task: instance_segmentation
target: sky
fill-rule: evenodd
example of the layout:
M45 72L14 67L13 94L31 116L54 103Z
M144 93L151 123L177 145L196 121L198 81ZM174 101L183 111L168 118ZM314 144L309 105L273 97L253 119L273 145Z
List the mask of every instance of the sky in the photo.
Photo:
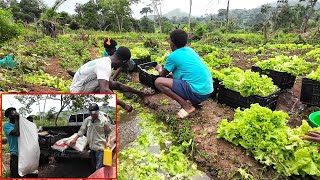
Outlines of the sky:
M199 16L212 13L213 14L217 13L218 9L227 8L227 0L193 0L192 16ZM255 8L264 4L269 3L275 2L277 0L230 0L230 9L250 9ZM164 14L178 8L185 12L189 12L189 0L163 0L162 9L162 13ZM75 4L77 3L84 4L90 0L69 0L63 4L57 11L65 11L71 14L74 14ZM131 7L133 11L133 18L141 18L142 16L140 13L141 9L151 2L148 0L141 0L141 3L138 5L134 5ZM46 4L50 6L56 1L54 0L44 0Z
M10 107L15 107L17 110L23 106L18 100L13 97L16 95L12 95L4 94L2 100L2 109L4 109L4 110ZM45 112L49 111L52 107L56 107L55 111L56 110L57 112L60 108L60 101L58 101L50 100L46 102L46 107ZM33 111L28 115L34 115L38 113L39 111L39 106L35 104L32 106L31 107ZM116 107L115 94L112 99L109 99L109 106ZM44 101L40 101L40 110L43 111L43 109ZM104 96L102 95L95 95L98 97ZM103 105L101 104L100 104L98 105Z

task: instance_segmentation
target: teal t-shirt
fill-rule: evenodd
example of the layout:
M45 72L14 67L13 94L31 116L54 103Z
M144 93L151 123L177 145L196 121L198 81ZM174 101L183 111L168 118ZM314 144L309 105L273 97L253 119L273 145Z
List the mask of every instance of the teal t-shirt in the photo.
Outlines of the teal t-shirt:
M173 52L167 57L166 62L164 68L168 71L173 73L173 78L183 80L187 82L191 86L191 90L199 95L207 95L213 93L213 83L212 76L208 68L204 63L200 57L194 50L189 47L184 47L179 49L178 49Z
M7 141L9 145L9 150L11 155L18 155L18 138L15 136L9 135L10 133L14 128L14 124L10 123L6 123L3 125L3 129L7 138Z
M105 48L104 51L103 57L104 55L104 57L108 57L109 55L107 51L106 50ZM116 46L116 50L120 47Z

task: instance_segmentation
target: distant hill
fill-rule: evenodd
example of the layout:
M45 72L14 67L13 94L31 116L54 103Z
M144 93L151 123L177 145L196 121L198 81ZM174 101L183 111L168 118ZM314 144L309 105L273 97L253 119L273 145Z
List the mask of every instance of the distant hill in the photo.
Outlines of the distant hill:
M299 3L303 5L307 5L307 2L299 2L299 0L290 0L289 3L289 5L292 5L290 6L294 5L299 4ZM277 2L276 1L272 3L268 3L273 7L276 7L277 6ZM320 2L317 2L316 6L315 7L316 9L320 9Z
M183 10L176 8L178 9L175 9L167 13L163 14L163 17L165 17L169 19L172 19L172 17L182 18L183 17L187 17L190 15L186 12L181 11ZM150 19L154 19L154 15L151 15L147 17Z

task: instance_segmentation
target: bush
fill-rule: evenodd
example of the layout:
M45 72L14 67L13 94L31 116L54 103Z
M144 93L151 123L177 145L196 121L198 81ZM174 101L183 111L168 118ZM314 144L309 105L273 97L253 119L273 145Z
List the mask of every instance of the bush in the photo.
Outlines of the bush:
M21 26L14 23L13 20L11 12L7 10L1 9L0 10L0 43L6 42L7 41L20 35L22 28Z

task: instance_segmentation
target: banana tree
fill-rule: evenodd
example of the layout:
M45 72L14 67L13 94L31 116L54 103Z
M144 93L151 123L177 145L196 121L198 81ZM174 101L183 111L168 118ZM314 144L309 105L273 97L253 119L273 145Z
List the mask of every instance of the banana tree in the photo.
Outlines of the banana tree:
M58 17L59 19L59 15L56 11L63 3L67 1L68 0L56 0L54 4L51 8L47 8L40 18L40 23L42 26L42 32L47 35L51 36L52 38L56 38L57 36L57 27L59 24L57 21Z
M315 6L317 2L317 0L300 0L298 1L303 2L307 1L306 13L300 29L305 33L307 30L308 20L309 22L310 17L314 14L315 8Z

